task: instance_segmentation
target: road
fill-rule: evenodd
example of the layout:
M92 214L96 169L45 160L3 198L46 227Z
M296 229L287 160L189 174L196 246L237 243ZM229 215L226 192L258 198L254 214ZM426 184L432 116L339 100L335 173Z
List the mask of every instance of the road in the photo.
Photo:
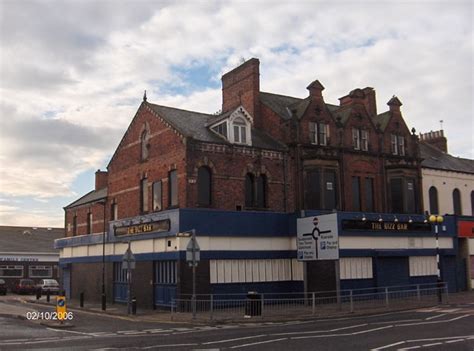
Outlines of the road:
M112 350L116 349L137 350L213 350L270 350L274 351L305 350L417 350L474 350L474 302L456 305L445 305L434 308L426 308L413 311L381 314L382 315L322 320L306 320L286 322L264 322L257 319L248 323L234 324L206 325L140 322L130 320L125 317L102 316L85 312L74 312L74 328L64 329L44 326L39 323L17 318L1 316L2 306L6 302L0 302L0 350ZM52 310L50 308L23 304L17 301L9 301L10 308L15 305L26 310L30 308L40 311Z

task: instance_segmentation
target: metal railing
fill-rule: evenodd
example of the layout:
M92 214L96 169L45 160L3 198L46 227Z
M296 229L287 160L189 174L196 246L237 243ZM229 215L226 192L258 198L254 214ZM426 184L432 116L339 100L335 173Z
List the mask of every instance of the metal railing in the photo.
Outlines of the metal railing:
M447 283L441 283L380 287L335 291L312 292L306 293L294 292L290 293L240 294L200 294L196 296L196 300L192 300L191 296L183 295L178 299L173 300L171 306L172 319L183 317L216 320L235 320L254 317L260 318L285 317L303 317L307 316L326 317L361 312L373 312L414 308L436 305L442 302L448 303L448 290Z

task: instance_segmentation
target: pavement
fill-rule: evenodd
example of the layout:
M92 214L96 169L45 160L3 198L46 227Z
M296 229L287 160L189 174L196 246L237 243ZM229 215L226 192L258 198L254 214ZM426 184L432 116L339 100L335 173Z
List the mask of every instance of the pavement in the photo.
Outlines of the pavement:
M233 323L263 321L286 321L306 319L319 319L328 317L355 316L368 316L383 312L409 310L427 306L400 305L389 308L365 308L362 310L356 310L352 313L340 313L336 315L328 316L304 316L292 314L275 316L257 317L248 320L241 318L227 320L213 321L206 319L201 319L193 320L190 313L171 314L171 310L138 309L136 315L127 315L127 306L123 304L108 304L106 311L102 311L100 304L87 303L84 307L80 308L79 301L74 300L70 300L66 302L69 311L80 311L86 313L138 322L143 322L191 324L198 324ZM33 296L8 295L0 297L0 302L11 300L22 302L22 306L12 305L2 303L0 306L0 315L5 315L16 316L20 318L25 318L27 312L43 307L50 307L53 312L56 301L56 296L51 296L50 302L47 302L45 296L38 300ZM456 304L466 304L474 302L474 290L465 292L449 294L449 301L444 300L443 303Z

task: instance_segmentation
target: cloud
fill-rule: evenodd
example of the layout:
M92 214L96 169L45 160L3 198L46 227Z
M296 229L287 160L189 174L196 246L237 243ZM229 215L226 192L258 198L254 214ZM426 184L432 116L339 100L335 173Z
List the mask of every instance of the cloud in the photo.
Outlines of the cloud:
M325 87L324 95L327 102L338 103L337 99L356 87L370 86L376 88L379 112L387 109L386 103L394 93L403 101L402 111L409 125L422 132L437 128L442 118L452 154L473 158L474 151L472 137L473 55L472 4L465 2L335 2L210 2L102 1L93 3L73 1L9 1L0 3L0 114L0 159L1 165L0 194L8 194L11 201L17 196L31 196L46 200L68 195L66 202L76 197L75 179L85 171L105 166L138 107L145 88L150 102L212 113L221 107L220 75L238 65L241 58L259 57L261 62L261 90L303 97L307 96L306 85L318 78ZM30 220L41 218L36 214ZM53 215L62 216L61 210Z

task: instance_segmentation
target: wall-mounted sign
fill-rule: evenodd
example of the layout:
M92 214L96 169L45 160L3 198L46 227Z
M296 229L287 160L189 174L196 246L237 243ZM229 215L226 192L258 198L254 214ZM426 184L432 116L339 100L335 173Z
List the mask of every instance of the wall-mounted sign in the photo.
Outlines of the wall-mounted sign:
M139 234L153 232L166 232L170 230L170 219L165 219L163 220L155 221L153 222L140 224L121 227L115 227L115 236Z
M354 230L359 231L386 231L403 232L407 231L424 232L431 232L431 226L429 223L411 222L402 222L384 221L382 222L365 220L367 221L357 220L342 220L342 230L350 231Z
M474 221L458 221L458 236L461 237L474 238Z
M0 257L0 262L12 261L17 262L38 262L39 260L38 258L22 257Z

